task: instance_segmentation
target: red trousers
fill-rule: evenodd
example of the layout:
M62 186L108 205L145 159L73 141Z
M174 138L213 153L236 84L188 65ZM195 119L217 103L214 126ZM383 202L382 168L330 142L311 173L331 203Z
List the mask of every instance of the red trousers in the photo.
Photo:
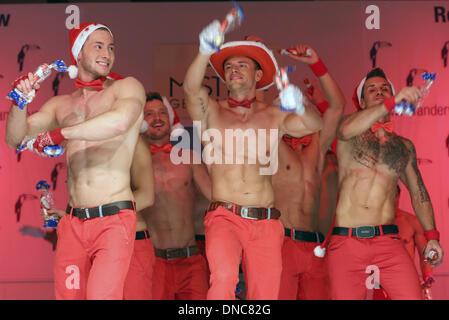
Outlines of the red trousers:
M134 249L125 283L124 288L124 300L152 300L152 278L155 259L154 248L150 238L135 240Z
M320 243L314 242L296 241L286 236L284 240L282 251L282 270L281 283L279 297L280 300L325 300L329 299L329 293L327 268L325 259L319 258L314 255L313 250Z
M152 292L154 300L205 300L208 288L207 277L207 268L205 259L200 253L186 258L180 258L169 260L160 257L156 257L153 272L153 286Z
M205 258L206 262L207 272L206 270L207 276L207 283L209 284L210 277L210 273L209 266L207 260L206 252L205 248L206 244L205 243L205 239L204 235L195 235L195 239L197 244L200 249L201 255Z
M136 228L136 213L132 210L121 210L118 214L97 218L93 218L81 220L77 217L67 214L61 219L57 228L58 241L55 259L54 273L55 277L55 289L56 299L66 299L119 300L123 298L123 289L133 250Z
M331 299L340 300L362 300L366 298L367 288L372 289L369 284L374 284L373 279L377 279L380 284L393 300L418 300L422 298L418 275L415 266L398 235L394 234L388 234L366 239L362 239L347 236L333 235L327 249Z
M207 299L212 300L235 299L235 291L239 278L239 265L242 257L245 263L247 299L252 300L260 299L269 300L278 300L282 263L281 251L284 235L284 229L280 220L275 219L253 220L243 218L222 207L216 209L207 213L204 221L206 241L206 252L210 270L210 288L207 295Z

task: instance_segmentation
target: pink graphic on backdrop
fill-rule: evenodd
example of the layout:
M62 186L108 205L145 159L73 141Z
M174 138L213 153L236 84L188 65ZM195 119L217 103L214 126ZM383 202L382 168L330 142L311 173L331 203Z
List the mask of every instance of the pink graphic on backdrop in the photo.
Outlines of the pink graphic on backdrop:
M376 68L377 55L379 51L380 48L391 47L392 47L392 43L385 41L376 41L375 43L374 41L372 48L371 46L370 54L370 58L372 62L372 68Z
M25 201L29 200L33 200L38 198L38 197L32 194L20 194L15 204L15 210L16 218L16 222L20 222L22 210L23 205Z
M449 49L448 51L449 41L446 41L444 44L444 45L441 52L441 57L443 61L444 68L448 67L447 66L447 61L448 55Z
M26 44L22 46L20 51L19 52L17 57L17 61L19 65L19 72L21 72L23 71L23 67L25 60L26 54L27 56L28 51L33 50L40 50L40 45Z
M66 167L64 162L59 162L57 163L56 163L51 173L51 179L53 187L53 190L56 190L57 186L57 182L60 170Z
M412 68L407 76L406 81L406 86L413 86L414 80L416 76L417 75L421 75L422 73L426 73L430 72L425 69L413 68Z

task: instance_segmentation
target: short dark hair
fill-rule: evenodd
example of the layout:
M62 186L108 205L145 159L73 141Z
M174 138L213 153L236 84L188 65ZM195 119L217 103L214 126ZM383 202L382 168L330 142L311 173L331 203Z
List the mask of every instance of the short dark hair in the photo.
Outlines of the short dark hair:
M391 89L391 86L384 72L381 68L376 68L374 69L373 69L367 73L365 82L369 79L373 77L380 77L385 79L390 87ZM364 97L364 90L365 84L362 89L361 95L361 99L365 98Z
M162 102L163 102L162 95L161 97L160 93L156 92L148 92L146 95L146 102L149 102L154 100L158 100Z

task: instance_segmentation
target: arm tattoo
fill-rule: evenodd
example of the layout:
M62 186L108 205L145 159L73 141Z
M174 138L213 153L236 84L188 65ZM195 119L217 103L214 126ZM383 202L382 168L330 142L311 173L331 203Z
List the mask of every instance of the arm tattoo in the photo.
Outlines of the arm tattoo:
M418 168L417 164L416 151L413 145L414 144L411 144L412 160L411 164L414 171L417 176L417 184L420 196L421 203L427 202L431 201L428 193L424 185L421 174Z
M203 98L200 97L199 99L202 113L205 114L206 112L206 106L204 101Z

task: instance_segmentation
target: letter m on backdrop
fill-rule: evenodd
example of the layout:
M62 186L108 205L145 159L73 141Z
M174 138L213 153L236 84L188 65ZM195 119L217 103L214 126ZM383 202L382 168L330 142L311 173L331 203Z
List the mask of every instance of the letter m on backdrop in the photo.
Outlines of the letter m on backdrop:
M7 27L9 23L10 15L11 14L7 14L6 17L4 14L0 14L0 27L4 26Z

